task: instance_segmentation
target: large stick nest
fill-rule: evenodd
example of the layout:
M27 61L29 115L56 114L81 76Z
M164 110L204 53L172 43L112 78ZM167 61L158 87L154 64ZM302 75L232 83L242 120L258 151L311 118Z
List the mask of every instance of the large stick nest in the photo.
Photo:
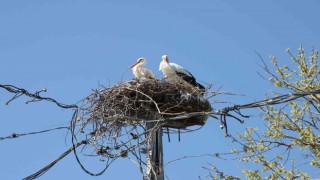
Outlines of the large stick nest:
M171 120L175 117L196 112L209 112L212 110L209 102L204 96L204 92L184 82L169 82L165 80L147 80L143 81L134 80L122 83L109 88L105 88L94 90L92 94L83 100L83 104L78 115L77 127L79 127L79 132L85 135L87 139L91 140L90 144L93 146L97 154L113 158L121 156L126 156L128 152L133 152L136 148L146 144L146 136L149 132L146 131L146 123L151 122L156 122L153 132L158 128L167 127L171 129L184 129L190 126L198 125L203 126L208 117L203 115L188 117L177 120Z
M204 92L183 82L168 82L164 80L147 80L142 82L134 80L119 84L113 87L95 91L92 95L87 98L93 105L89 111L92 113L90 118L93 120L107 122L116 118L118 121L122 121L123 123L127 123L128 119L133 119L137 121L142 120L147 121L153 119L155 113L160 114L164 119L184 114L196 112L206 112L211 111L211 107L209 101L203 97ZM205 121L208 117L202 116L188 118L177 120L175 122L169 121L164 123L162 127L183 128L195 125L204 125Z

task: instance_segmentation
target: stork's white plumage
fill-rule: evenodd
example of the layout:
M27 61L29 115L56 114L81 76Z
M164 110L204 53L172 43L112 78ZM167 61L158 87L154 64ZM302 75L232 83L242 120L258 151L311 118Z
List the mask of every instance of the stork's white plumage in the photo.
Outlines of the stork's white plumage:
M132 69L133 73L138 80L145 79L155 79L155 77L153 73L149 69L142 67L147 64L147 62L146 58L139 58L136 63L135 63L129 68Z
M170 81L178 81L182 79L183 80L187 82L193 86L197 87L200 89L205 89L205 87L200 84L196 82L196 80L192 74L188 71L179 65L174 63L169 62L168 56L167 55L163 55L162 58L162 60L159 67L159 70L162 71L166 79Z

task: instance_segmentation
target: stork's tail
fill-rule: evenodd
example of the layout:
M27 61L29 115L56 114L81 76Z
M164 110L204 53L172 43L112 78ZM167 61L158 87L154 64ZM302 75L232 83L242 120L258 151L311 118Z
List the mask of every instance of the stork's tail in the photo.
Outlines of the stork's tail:
M200 89L201 90L205 90L205 87L199 83L197 81L196 83L196 87Z
M189 81L189 83L193 86L198 88L199 90L204 91L205 91L205 87L201 84L195 81L195 80L193 81Z

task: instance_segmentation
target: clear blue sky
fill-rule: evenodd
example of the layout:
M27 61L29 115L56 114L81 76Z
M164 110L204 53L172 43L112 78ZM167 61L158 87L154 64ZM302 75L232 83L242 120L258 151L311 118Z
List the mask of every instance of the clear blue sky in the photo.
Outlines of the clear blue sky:
M277 55L283 64L290 61L284 50L289 47L295 51L301 43L308 49L320 47L319 1L313 0L303 2L295 0L245 1L206 0L200 1L167 1L155 2L147 1L89 0L50 0L18 1L2 0L0 4L0 59L1 63L0 84L11 84L35 91L44 88L48 89L46 95L68 104L73 104L89 94L92 89L97 88L98 84L107 85L132 78L132 73L126 68L140 57L147 57L148 66L159 78L163 75L157 70L162 54L168 54L171 60L183 66L194 74L200 82L212 83L223 86L223 90L246 95L242 97L223 97L217 100L241 104L264 98L264 94L272 87L257 75L256 71L262 71L259 67L259 60L254 51L260 52L266 60L271 55ZM58 131L45 134L24 137L0 142L0 179L20 179L35 172L53 160L70 146L70 142L65 142L66 131ZM43 102L25 105L23 97L7 106L2 103L0 107L0 136L5 136L14 132L18 133L41 130L69 123L72 111L62 110L52 104ZM165 162L182 156L221 152L228 152L234 145L224 135L216 120L209 119L204 128L196 132L182 135L180 143L174 135L171 143L165 142ZM61 161L41 178L46 179L142 179L139 170L127 160L119 160L101 177L92 177L84 173L76 162L75 157L71 154ZM218 168L241 177L241 169L246 167L230 161L220 161L207 157L182 160L167 166L165 170L167 176L173 180L194 179L207 175L207 171L200 169L208 163L218 163ZM240 130L247 126L262 126L262 121L257 115L241 125L231 119L229 128ZM102 162L90 163L89 170L98 171L102 166ZM0 90L0 101L4 102L10 98L10 94Z

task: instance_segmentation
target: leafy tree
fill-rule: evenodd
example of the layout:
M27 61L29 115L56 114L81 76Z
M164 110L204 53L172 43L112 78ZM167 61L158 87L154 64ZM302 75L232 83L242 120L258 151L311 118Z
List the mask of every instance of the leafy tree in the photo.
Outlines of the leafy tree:
M244 169L242 172L248 179L308 179L316 177L309 177L309 171L318 172L320 177L320 95L311 95L278 105L270 105L261 107L262 116L265 123L265 128L247 127L244 133L239 133L235 136L230 137L233 141L240 145L239 148L232 149L231 153L236 156L237 161L255 164L256 169ZM269 92L267 98L271 96L279 96L284 93L301 93L308 92L320 89L320 81L318 77L320 72L318 62L318 50L312 50L310 54L307 54L302 46L298 50L298 54L294 56L288 48L286 51L293 61L290 65L280 65L279 60L274 56L271 57L271 66L267 66L261 57L263 64L263 68L268 77L266 79L275 86L275 91ZM220 171L212 164L211 169L215 174L210 176L214 179L237 179L237 177L227 175Z

